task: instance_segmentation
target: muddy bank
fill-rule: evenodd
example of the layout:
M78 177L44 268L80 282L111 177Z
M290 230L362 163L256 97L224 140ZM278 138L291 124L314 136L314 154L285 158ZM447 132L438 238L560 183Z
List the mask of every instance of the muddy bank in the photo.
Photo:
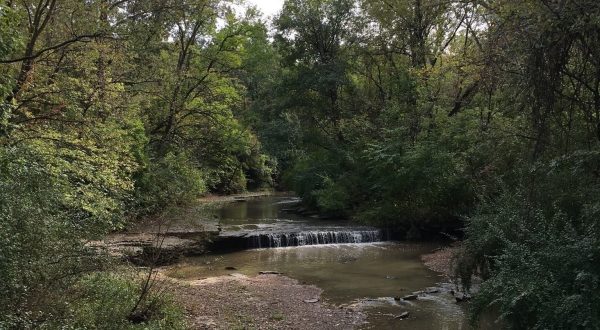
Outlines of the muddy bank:
M251 277L240 274L222 276L192 281L170 280L173 284L172 292L181 305L185 308L188 326L193 329L349 329L353 329L364 323L365 314L351 308L334 306L323 301L321 297L322 290L313 285L304 285L293 279L285 276L268 274Z

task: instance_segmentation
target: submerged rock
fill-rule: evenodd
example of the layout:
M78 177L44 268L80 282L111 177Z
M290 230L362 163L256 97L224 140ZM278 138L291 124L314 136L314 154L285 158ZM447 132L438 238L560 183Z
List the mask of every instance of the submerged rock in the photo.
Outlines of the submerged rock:
M340 262L344 264L346 263L353 262L358 260L358 258L354 257L347 256L343 256L339 259L340 261Z
M283 274L281 272L273 271L259 271L260 276L261 275L265 275L269 274L274 275L279 275Z
M407 311L406 311L402 313L401 314L394 317L396 319L405 319L409 317L410 315L411 314Z

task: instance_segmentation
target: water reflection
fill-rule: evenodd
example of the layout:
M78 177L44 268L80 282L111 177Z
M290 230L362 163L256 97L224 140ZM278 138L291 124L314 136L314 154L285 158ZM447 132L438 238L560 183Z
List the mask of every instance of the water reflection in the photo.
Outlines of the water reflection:
M250 250L218 255L206 256L189 259L187 263L171 270L170 275L190 279L199 279L207 277L238 273L254 276L260 271L267 270L281 272L302 282L316 285L324 290L323 297L330 302L337 304L355 304L368 312L370 322L365 328L374 329L467 329L464 309L455 303L453 298L445 289L438 293L421 295L417 301L398 301L394 299L428 287L437 286L441 278L438 274L424 267L419 258L421 254L430 252L436 246L429 244L411 244L383 242L367 244L343 244ZM407 320L393 318L404 311L409 311L411 315ZM225 268L236 268L231 270Z

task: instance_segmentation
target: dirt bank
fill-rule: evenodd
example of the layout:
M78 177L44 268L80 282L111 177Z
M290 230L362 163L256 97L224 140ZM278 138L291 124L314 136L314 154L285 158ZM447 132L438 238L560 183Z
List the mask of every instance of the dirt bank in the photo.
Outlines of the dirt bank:
M352 329L363 323L365 316L361 312L348 308L331 305L321 300L322 290L312 285L302 285L295 280L281 275L259 275L254 278L239 274L233 274L229 276L216 277L193 281L169 280L173 283L171 291L185 309L189 327L193 329Z

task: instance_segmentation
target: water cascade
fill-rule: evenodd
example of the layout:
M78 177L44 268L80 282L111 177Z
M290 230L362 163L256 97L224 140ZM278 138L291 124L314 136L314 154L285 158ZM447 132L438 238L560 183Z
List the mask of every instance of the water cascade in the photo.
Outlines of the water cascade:
M312 245L349 243L364 243L377 242L382 240L382 234L380 230L341 230L337 231L331 230L326 231L310 231L270 233L257 233L246 237L250 248L267 248Z

